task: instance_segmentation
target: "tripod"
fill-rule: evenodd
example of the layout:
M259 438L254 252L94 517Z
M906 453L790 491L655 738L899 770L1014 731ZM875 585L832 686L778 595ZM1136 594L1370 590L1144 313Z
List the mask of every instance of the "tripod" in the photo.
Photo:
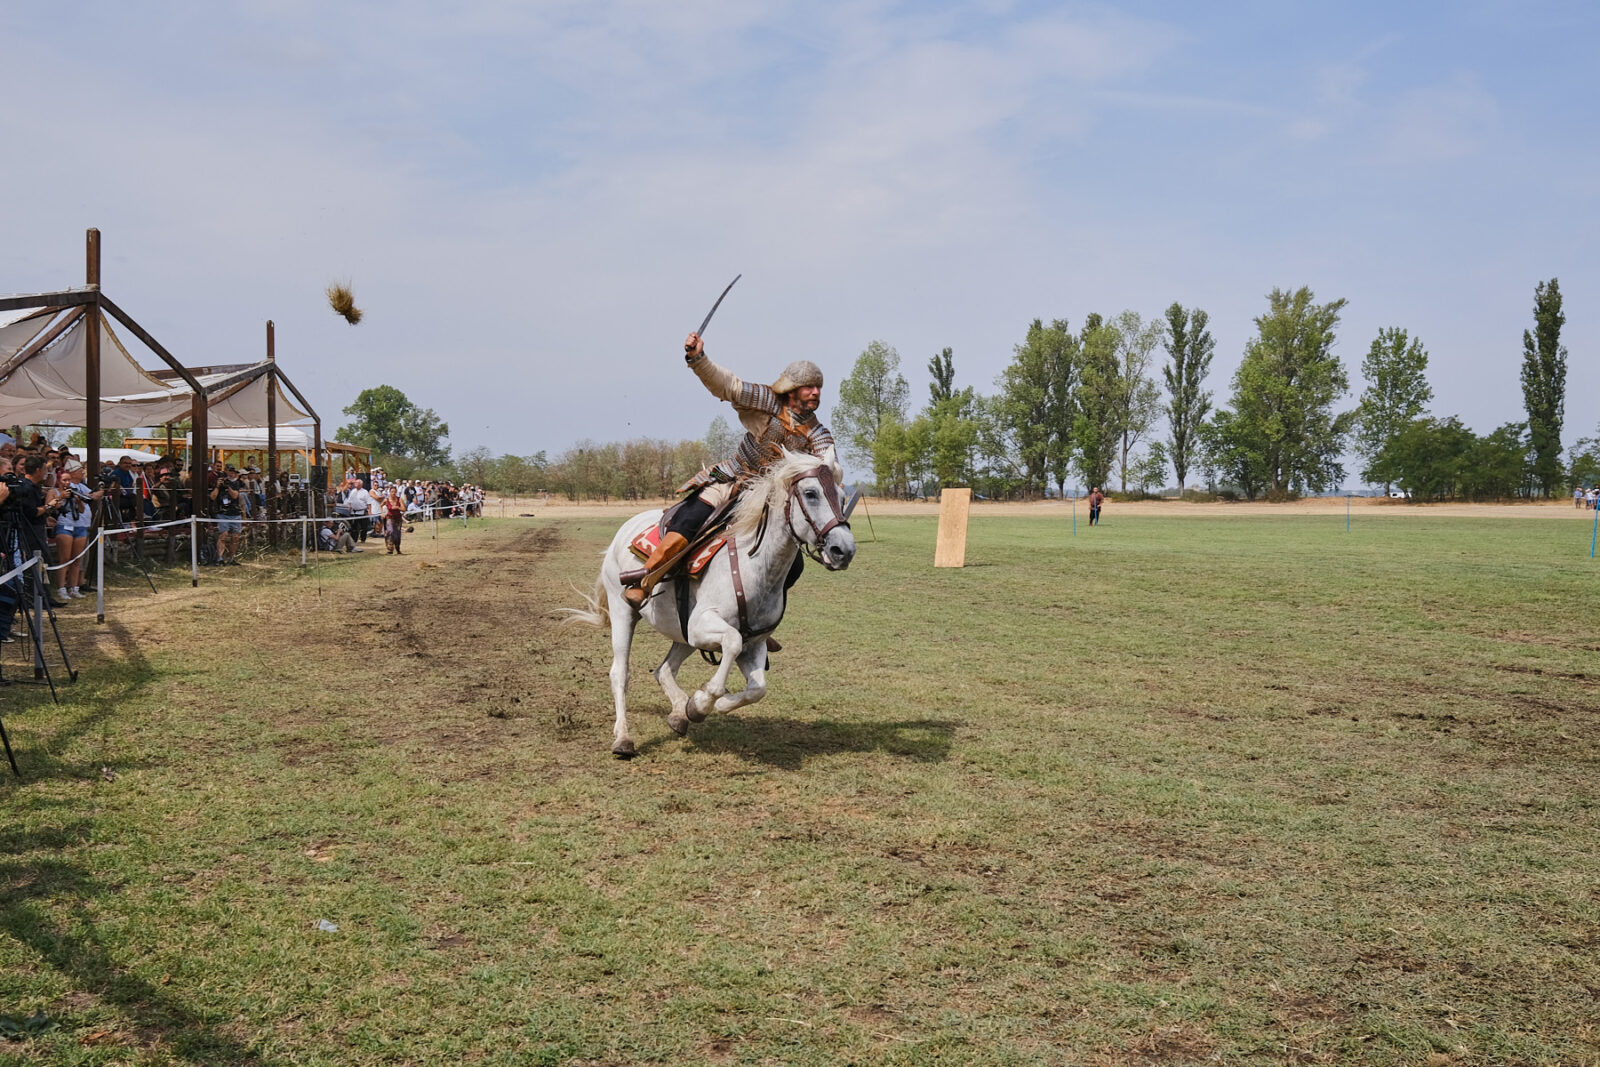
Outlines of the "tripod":
M20 608L33 648L35 681L42 679L49 685L53 700L60 701L45 655L42 622L47 618L69 680L76 681L77 673L72 667L56 621L54 605L47 593L46 548L33 525L14 506L0 509L0 560L18 565L26 559L37 558L37 565L7 582L0 599L16 598L16 609ZM7 683L0 670L0 685Z
M119 501L120 489L118 483L112 482L104 490L102 497L95 503L94 518L91 529L121 528L124 524L124 515ZM137 537L132 541L133 553L138 568L147 581L153 593L157 591L154 582L144 564L143 542L141 537ZM95 574L96 583L103 582L106 577L102 574Z

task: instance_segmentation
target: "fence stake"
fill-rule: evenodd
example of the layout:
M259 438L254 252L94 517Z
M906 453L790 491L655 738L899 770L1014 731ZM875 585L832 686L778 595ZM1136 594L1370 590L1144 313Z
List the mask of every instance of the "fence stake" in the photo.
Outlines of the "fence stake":
M198 523L196 515L191 515L190 519L191 533L191 559L192 587L198 587Z
M96 533L96 572L98 579L96 583L97 623L105 623L105 580L103 528Z

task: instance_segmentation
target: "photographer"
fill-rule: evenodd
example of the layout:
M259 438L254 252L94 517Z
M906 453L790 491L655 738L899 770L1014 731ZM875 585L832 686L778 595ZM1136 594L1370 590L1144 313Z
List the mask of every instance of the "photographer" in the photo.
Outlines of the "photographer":
M214 513L217 521L218 541L217 565L238 565L237 555L242 529L242 505L244 486L235 468L228 465L208 495L214 503Z
M0 561L6 570L19 565L36 552L47 553L46 521L54 509L58 498L55 490L46 491L42 486L46 476L47 460L41 455L29 455L23 462L23 477L18 477L6 463L0 473L0 487L6 491L0 497L0 525L6 532L6 558ZM11 643L11 632L19 603L27 591L18 577L0 586L0 643ZM43 574L31 574L29 581L45 581ZM63 598L54 603L68 602Z

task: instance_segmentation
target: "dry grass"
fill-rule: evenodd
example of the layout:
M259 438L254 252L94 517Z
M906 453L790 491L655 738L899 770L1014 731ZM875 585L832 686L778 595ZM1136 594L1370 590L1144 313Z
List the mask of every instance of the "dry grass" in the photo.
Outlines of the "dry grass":
M662 647L644 638L635 660L636 762L611 760L605 638L546 618L590 582L613 519L447 526L441 545L412 537L405 557L345 556L304 577L265 563L115 595L111 628L71 627L86 674L59 710L11 688L6 709L29 779L0 793L9 815L0 857L0 1015L48 1012L60 1028L12 1047L26 1063L382 1063L1595 1063L1600 810L1593 572L1554 523L1392 523L1349 538L1323 521L1158 524L1121 517L1075 539L1058 520L975 523L965 571L932 571L932 522L886 516L848 574L808 572L796 592L767 702L672 737L647 671Z
M348 282L337 282L329 285L325 291L331 308L351 325L357 324L362 320L363 312L355 305L352 291Z

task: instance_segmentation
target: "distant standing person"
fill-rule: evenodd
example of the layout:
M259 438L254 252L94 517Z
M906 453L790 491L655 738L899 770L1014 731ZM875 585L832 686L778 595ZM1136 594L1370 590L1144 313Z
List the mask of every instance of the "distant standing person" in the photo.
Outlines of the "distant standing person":
M1089 525L1094 526L1099 524L1099 518L1105 495L1097 487L1093 487L1088 497L1089 511Z

